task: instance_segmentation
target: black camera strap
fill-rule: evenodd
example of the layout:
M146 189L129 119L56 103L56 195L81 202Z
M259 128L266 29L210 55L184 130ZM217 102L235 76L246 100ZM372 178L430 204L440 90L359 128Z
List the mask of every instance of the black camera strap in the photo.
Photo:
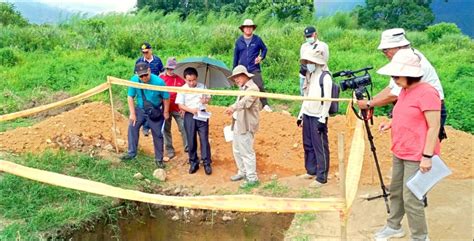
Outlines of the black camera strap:
M143 89L140 89L143 103L143 107L146 111L147 107L151 107L150 106L153 108L155 107L152 105L152 103L147 100Z

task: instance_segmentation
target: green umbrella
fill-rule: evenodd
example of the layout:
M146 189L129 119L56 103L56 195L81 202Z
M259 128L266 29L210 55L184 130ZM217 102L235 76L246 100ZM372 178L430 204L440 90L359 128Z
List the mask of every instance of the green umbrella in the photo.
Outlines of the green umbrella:
M231 70L227 68L224 62L219 60L207 57L190 57L178 62L176 68L174 72L184 78L183 74L184 70L189 67L194 67L198 72L198 82L202 83L208 88L226 88L230 87L235 84L227 78L232 74Z

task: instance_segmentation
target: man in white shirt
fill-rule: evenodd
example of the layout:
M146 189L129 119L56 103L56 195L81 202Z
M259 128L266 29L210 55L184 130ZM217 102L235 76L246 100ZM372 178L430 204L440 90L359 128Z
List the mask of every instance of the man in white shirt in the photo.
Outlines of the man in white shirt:
M420 81L428 83L434 87L438 92L442 103L441 110L441 119L439 135L440 141L447 138L445 133L444 126L447 116L446 108L444 102L444 91L435 69L423 54L417 50L410 47L410 43L406 38L404 29L398 28L385 30L382 34L381 41L378 47L389 60L401 49L412 49L416 55L420 58L421 67L424 73ZM390 79L389 85L375 96L372 100L359 100L358 103L359 108L364 109L372 108L378 106L383 106L395 102L402 88L396 85L393 79Z
M327 64L329 59L329 49L328 45L324 42L320 41L318 38L318 34L315 27L311 26L308 26L304 31L305 41L306 42L302 44L300 48L300 59L303 55L303 53L309 51L313 49L318 48L322 50L323 58L325 59L326 63L323 67L323 70L328 71L329 71L328 66ZM306 74L307 69L305 64L301 64L300 67L299 78L300 76L300 94L303 95L303 84L305 80Z
M199 135L201 150L201 157L204 167L206 175L212 175L211 160L211 154L209 140L209 119L204 120L197 118L198 112L205 111L206 106L210 100L210 96L201 94L187 93L178 93L175 102L184 113L184 124L188 145L188 153L190 166L189 173L194 174L199 168L199 159L197 155L197 133ZM205 85L197 82L198 74L196 68L189 67L184 70L184 76L186 83L182 88L191 88L206 89Z
M331 101L303 101L297 123L302 128L303 134L303 142L306 173L302 177L306 179L316 179L310 185L310 187L319 187L327 183L327 179L329 170L329 153L327 121L329 116L329 112ZM331 98L332 88L332 79L329 73L323 70L327 63L322 50L318 48L305 51L301 58L301 63L306 64L308 69L306 75L306 80L303 87L304 96L320 98L324 95L325 98Z

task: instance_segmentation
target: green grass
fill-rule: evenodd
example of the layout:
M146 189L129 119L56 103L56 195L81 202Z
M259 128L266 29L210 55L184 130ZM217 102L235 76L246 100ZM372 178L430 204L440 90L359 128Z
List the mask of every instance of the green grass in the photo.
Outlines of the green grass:
M282 196L290 191L289 187L285 186L281 184L276 180L272 180L271 182L265 184L262 189L263 189L263 191L271 196Z
M20 235L23 240L39 239L43 236L54 235L54 231L66 226L74 226L79 227L87 221L92 221L106 217L113 221L114 214L113 209L113 199L100 196L40 183L9 174L3 174L0 183L0 219L6 220L10 223L0 232L0 240L13 240ZM122 163L114 167L109 161L93 158L80 154L73 155L63 152L46 152L38 156L29 154L17 156L7 155L4 159L27 166L84 178L124 188L134 189L145 188L147 184L143 181L134 179L133 175L137 172L141 172L146 178L153 180L151 172L154 168L154 164L150 158L141 156L138 161L129 163ZM158 180L153 183L159 184Z

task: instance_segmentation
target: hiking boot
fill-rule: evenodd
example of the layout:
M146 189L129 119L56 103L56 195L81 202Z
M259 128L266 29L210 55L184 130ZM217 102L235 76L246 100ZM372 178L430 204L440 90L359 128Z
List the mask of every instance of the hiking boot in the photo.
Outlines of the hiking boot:
M258 186L259 186L260 182L258 180L254 181L249 181L247 180L245 181L240 184L240 188L243 189L254 188Z
M123 161L128 161L132 160L137 156L132 156L128 154L125 154L119 158Z
M212 174L212 170L211 165L204 165L205 174L207 175L211 175Z
M387 240L390 238L400 238L405 236L405 233L402 228L398 229L393 229L391 228L387 225L384 226L384 227L375 233L374 238L377 240Z
M165 168L165 165L163 161L161 160L156 160L155 162L158 168L163 169Z
M320 182L316 180L313 181L313 182L309 184L309 187L312 188L319 188L325 185L325 184Z
M143 134L145 137L149 136L150 130L151 129L147 129L143 128L142 130Z
M264 111L269 112L273 112L273 111L269 105L265 105L263 108Z
M231 181L236 182L234 181L239 181L245 178L245 175L241 174L237 174L230 177L230 179Z

